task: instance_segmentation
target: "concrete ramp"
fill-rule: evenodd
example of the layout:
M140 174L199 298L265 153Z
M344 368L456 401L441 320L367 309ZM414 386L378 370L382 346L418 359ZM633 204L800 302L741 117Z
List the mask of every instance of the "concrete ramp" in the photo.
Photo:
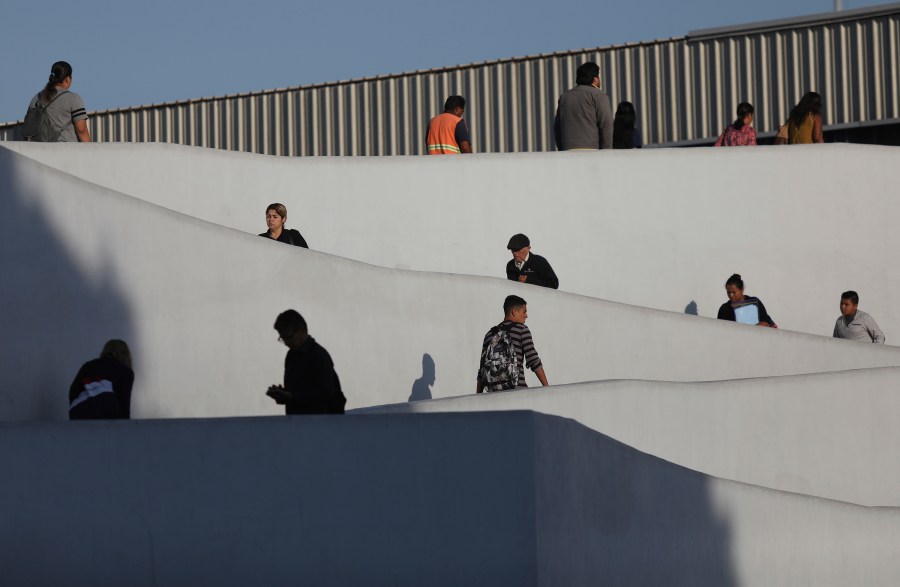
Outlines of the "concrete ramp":
M900 579L900 511L893 508L872 509L710 478L627 447L569 420L526 412L494 413L105 422L0 424L0 452L5 476L0 488L0 567L7 585L56 585L76 582L94 585L412 585L458 586L585 585L896 585Z
M748 294L760 296L781 328L830 336L837 317L840 293L851 288L861 293L861 307L877 319L891 345L900 339L900 308L892 298L900 288L899 275L885 269L900 263L900 235L897 231L896 170L900 162L899 148L841 144L741 149L645 149L638 151L498 154L456 158L400 157L348 157L282 158L163 144L48 145L5 142L0 148L12 149L95 183L221 225L256 234L264 231L265 205L278 200L289 206L288 225L300 229L315 249L387 267L502 277L509 255L504 248L510 235L521 231L531 236L535 252L550 259L565 291L652 308L714 317L724 298L724 281L735 271L745 278Z
M362 409L358 413L414 413L503 411L525 409L570 418L634 448L709 475L789 491L872 506L900 506L900 476L893 447L900 446L900 428L894 425L900 418L900 368L881 368L822 374L697 383L634 381L592 382L542 389L467 396Z
M307 317L312 334L332 353L351 408L401 402L412 397L453 397L473 391L483 333L502 318L501 301L512 292L528 300L531 328L552 384L621 378L685 381L730 379L900 365L900 349L745 326L676 313L645 309L489 278L388 269L284 245L169 210L83 180L5 148L0 148L0 242L3 251L0 290L4 338L0 351L5 376L0 386L0 420L65 419L69 384L81 363L96 356L106 338L123 338L133 346L136 376L133 404L135 417L200 417L277 414L279 409L263 393L268 386L281 380L285 350L272 327L277 313L294 307ZM423 359L434 363L433 371L423 372Z
M900 509L900 497L900 477L891 458L898 440L900 348L832 340L830 335L840 291L855 288L892 341L900 322L890 297L900 284L890 268L900 247L893 194L899 150L835 145L802 148L536 154L442 158L279 159L165 145L37 145L0 145L0 370L0 467L0 567L4 583L55 585L78 579L96 585L270 584L353 585L900 585ZM253 417L280 413L263 391L281 379L284 349L271 325L287 307L305 314L313 336L331 352L352 408L386 407L341 417ZM500 320L502 299L513 292L529 301L529 324L553 388L475 397L472 393L483 333ZM136 376L132 422L34 422L66 419L68 385L81 363L95 356L107 338L124 338L132 346ZM523 230L560 273L563 292L503 280L506 238ZM745 275L749 293L763 297L782 330L763 329L708 319L724 298L721 282L735 270ZM286 202L290 225L303 230L314 251L259 239L266 203Z

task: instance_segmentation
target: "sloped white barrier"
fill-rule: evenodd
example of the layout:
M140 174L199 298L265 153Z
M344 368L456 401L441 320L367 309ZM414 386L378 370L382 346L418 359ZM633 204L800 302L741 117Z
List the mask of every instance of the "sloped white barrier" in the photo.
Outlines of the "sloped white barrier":
M534 252L550 259L565 291L641 306L713 317L725 299L724 282L734 272L744 275L748 294L760 296L781 328L830 336L837 317L840 293L851 288L861 293L861 307L876 318L891 344L900 340L900 308L893 299L900 286L897 271L900 237L897 230L896 169L900 163L900 148L841 144L777 147L477 155L473 157L346 157L290 159L161 144L43 145L5 142L0 148L12 149L85 179L192 216L254 234L265 231L265 205L278 200L289 207L288 225L299 229L315 249L387 267L502 277L509 254L504 248L512 233L523 232L531 236Z
M529 323L552 384L619 378L689 381L727 379L900 365L900 348L853 343L628 306L491 278L386 269L277 243L177 213L84 181L0 147L0 242L3 252L0 291L4 336L0 351L5 376L0 388L0 417L5 420L65 419L68 387L80 364L97 355L106 338L123 338L133 346L136 376L132 413L137 417L192 417L275 414L280 411L263 392L281 379L285 350L272 327L277 313L293 307L306 316L312 335L332 353L351 408L401 402L418 393L418 397L457 396L473 390L483 333L502 318L502 299L514 292L529 301ZM434 362L434 371L422 372L423 359Z
M509 413L292 417L157 421L0 424L0 446L4 475L0 490L0 565L5 585L180 585L432 585L436 586L747 585L892 586L900 582L900 509L872 509L711 478L632 449L569 420L532 413Z
M900 419L900 368L881 368L831 373L699 383L632 381L591 382L550 388L467 396L360 409L358 413L416 413L529 410L571 418L632 447L705 474L782 490L871 506L900 506L900 476L893 447L900 446L900 428L892 424Z

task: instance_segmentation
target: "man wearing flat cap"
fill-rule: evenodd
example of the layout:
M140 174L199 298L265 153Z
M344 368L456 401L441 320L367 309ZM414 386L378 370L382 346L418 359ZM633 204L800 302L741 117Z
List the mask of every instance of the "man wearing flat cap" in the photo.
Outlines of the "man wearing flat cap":
M559 287L558 278L547 260L543 257L530 252L530 242L527 236L523 234L515 234L509 241L507 247L512 253L513 259L509 261L506 267L507 279L554 289Z

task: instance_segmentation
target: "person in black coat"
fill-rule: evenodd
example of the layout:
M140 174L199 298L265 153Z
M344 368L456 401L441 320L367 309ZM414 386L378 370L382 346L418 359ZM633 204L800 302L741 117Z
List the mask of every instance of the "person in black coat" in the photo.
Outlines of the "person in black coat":
M544 257L530 253L530 242L527 236L523 234L515 234L510 240L507 247L512 253L513 259L509 261L506 267L506 273L509 280L522 282L555 289L559 288L559 280L549 263Z
M286 229L284 226L287 216L287 209L283 204L277 203L273 203L266 208L266 221L268 228L267 232L259 234L259 236L269 238L281 242L305 248L309 248L307 243L299 231L292 229Z
M69 392L69 416L71 420L88 419L130 419L130 401L134 378L130 351L125 341L113 339L104 345L99 358L89 361L82 366L71 384Z
M285 406L286 415L305 414L343 414L346 400L342 392L340 382L329 353L308 334L307 324L301 315L293 310L286 310L277 317L274 327L279 332L279 339L290 349L285 359L284 385L271 385L266 393L279 404Z

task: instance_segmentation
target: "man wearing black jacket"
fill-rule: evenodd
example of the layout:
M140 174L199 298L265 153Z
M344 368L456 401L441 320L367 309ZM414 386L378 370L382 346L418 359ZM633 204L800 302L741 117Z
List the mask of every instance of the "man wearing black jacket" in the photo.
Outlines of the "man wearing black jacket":
M555 289L559 288L559 280L549 263L544 257L530 253L530 242L527 236L523 234L515 234L510 240L507 247L512 253L513 259L509 261L506 267L507 279Z
M308 334L307 324L301 315L293 310L287 310L278 316L274 328L279 332L279 338L289 349L285 362L284 385L272 385L266 393L279 404L285 406L286 415L303 414L343 414L346 400L342 392L339 380L329 353Z

